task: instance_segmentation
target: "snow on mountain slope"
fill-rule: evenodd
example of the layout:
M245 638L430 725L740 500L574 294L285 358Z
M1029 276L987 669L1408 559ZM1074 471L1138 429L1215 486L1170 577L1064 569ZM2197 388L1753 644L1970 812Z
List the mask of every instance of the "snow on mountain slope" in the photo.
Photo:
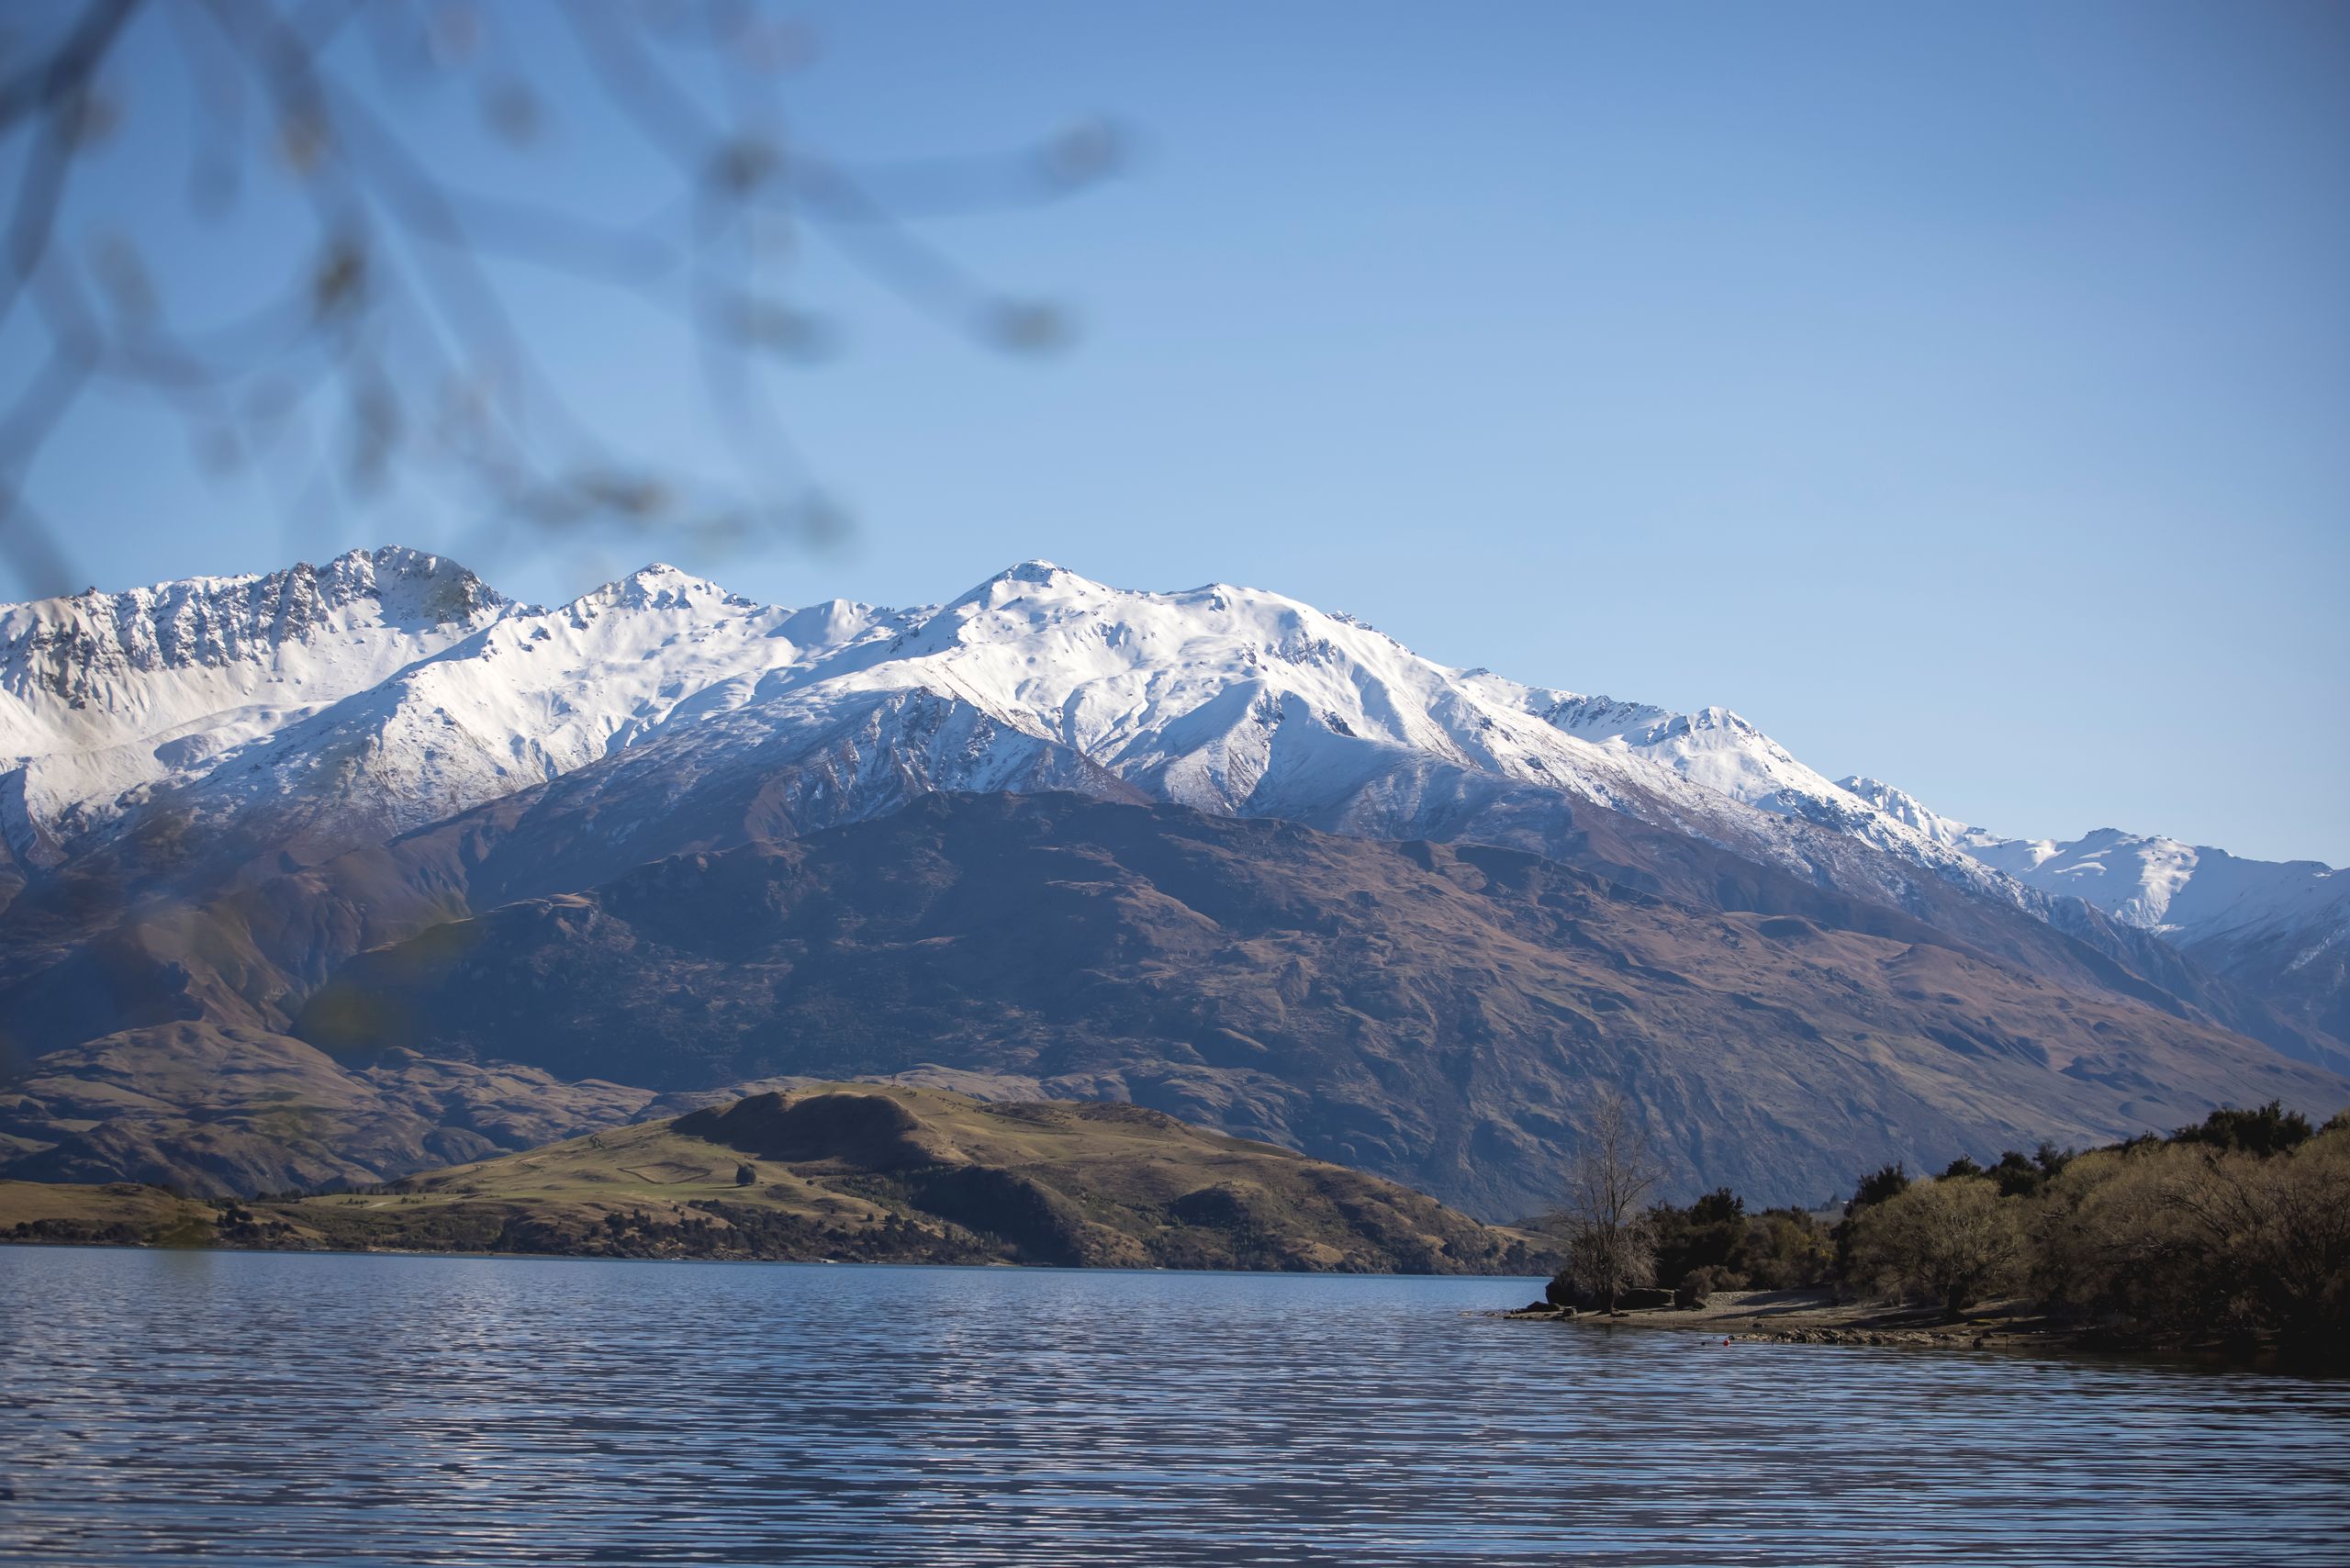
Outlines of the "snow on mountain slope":
M2077 898L2123 923L2153 933L2248 992L2342 1041L2350 1041L2350 873L2313 861L2264 862L2163 836L2099 829L2073 841L2010 839L1942 817L1905 793L1877 780L1855 777L1841 786L2036 891Z
M799 610L761 606L658 565L551 610L507 603L449 564L394 549L275 575L19 607L0 622L0 663L16 704L0 720L17 767L0 773L0 819L22 857L37 865L162 830L177 845L206 841L225 867L246 856L301 860L411 828L660 741L657 779L632 767L613 779L650 811L679 799L686 781L789 767L811 794L795 808L827 822L959 779L1103 778L1154 797L1216 812L1291 818L1344 832L1407 838L1492 831L1500 810L1550 851L1543 800L1594 803L1828 885L1912 909L1920 896L1903 866L2026 908L2038 895L1832 785L1727 710L1685 715L1534 688L1433 664L1371 628L1277 594L1219 584L1169 594L1114 589L1042 561L1013 566L946 605L899 611L838 602ZM986 724L950 720L937 702L968 705Z
M775 674L903 626L897 614L838 601L796 610L762 606L668 566L655 565L551 610L514 606L461 642L401 668L376 685L111 803L123 823L160 812L241 837L329 848L420 826L639 745L675 724L693 724L743 703Z
M2215 848L2105 827L2073 841L1994 841L1970 850L1978 857L2031 884L2070 891L2132 924L2186 938L2255 927L2303 924L2350 896L2350 876L2313 861L2266 862L2237 857Z
M657 565L550 610L509 603L452 563L392 548L260 577L207 580L0 609L0 822L20 857L42 865L166 823L181 843L197 827L237 854L300 860L415 827L611 759L643 757L596 782L610 839L632 839L626 814L673 811L697 781L744 780L737 805L763 775L789 770L791 785L756 810L840 822L924 790L1051 786L1126 790L1224 814L1281 817L1371 836L1449 836L1515 820L1539 841L1561 819L1544 801L1584 801L1896 907L1919 908L1916 873L2046 915L2048 895L2079 887L2009 862L1894 790L1836 786L1727 709L1687 714L1538 688L1433 664L1371 628L1277 594L1216 584L1169 594L1114 589L1045 562L1023 563L945 605L896 611L839 601L797 610L760 605Z
M1913 796L1886 782L1856 774L1838 781L1838 787L1944 846L1969 852L2002 843L1995 834L1935 812Z
M2313 861L2269 862L2252 860L2160 835L2141 835L2104 827L2073 841L2009 839L1935 813L1906 793L1874 779L1857 777L1842 780L1842 788L1920 824L1936 841L1951 845L2027 885L2082 899L2127 924L2166 935L2191 937L2245 928L2307 923L2350 897L2350 875Z
M1728 806L1664 772L1611 759L1508 709L1490 709L1452 687L1449 674L1369 629L1274 595L1214 586L1171 595L1116 591L1042 562L1010 569L946 606L892 613L839 605L822 611L758 612L828 628L808 647L773 640L718 656L712 683L675 673L679 656L667 642L633 633L663 689L696 693L656 721L612 728L615 686L567 674L555 689L567 704L595 690L612 761L591 782L609 836L632 837L630 818L671 810L689 793L794 769L792 821L834 821L901 800L906 788L993 789L1021 778L1172 801L1224 814L1308 816L1409 757L1508 778L1649 815L1707 819ZM400 686L465 678L481 657L470 645L402 675ZM473 801L497 788L478 771L460 780L444 765L432 780L442 800ZM506 710L477 722L482 736L543 734L540 715ZM495 627L486 641L536 635L518 618ZM399 700L398 712L440 713L447 704ZM307 756L323 748L307 736L292 749ZM576 747L554 762L591 760Z
M502 604L423 658L347 659L325 680L309 669L302 631L251 637L231 679L183 680L179 663L110 661L71 649L48 688L105 689L101 711L56 725L53 700L35 702L25 724L23 814L52 842L95 842L160 812L215 827L265 819L272 832L348 818L352 833L418 825L688 726L708 726L708 745L755 747L771 765L789 758L778 741L831 734L841 714L887 695L928 694L973 706L1016 751L1039 739L1067 747L1149 793L1215 811L1281 815L1395 751L1549 787L1695 831L1716 827L1726 802L1662 770L1606 754L1505 705L1488 702L1382 634L1276 595L1214 586L1175 595L1113 590L1045 563L1026 563L941 608L893 612L839 603L798 610L758 606L667 567L654 566L552 611ZM130 597L123 613L149 641L167 642L181 591ZM206 734L202 746L157 745L159 717ZM74 747L47 753L35 720L73 730ZM249 692L292 686L311 701L256 704ZM1289 732L1278 766L1272 736Z
M1720 706L1684 714L1641 704L1522 685L1477 670L1463 678L1466 684L1609 755L1665 768L1702 789L1762 812L1803 822L1864 843L1975 891L2030 906L2015 887L1910 817L1831 782L1737 713Z
M1010 568L941 609L909 613L899 634L867 638L767 683L744 703L740 722L772 757L779 736L815 733L861 694L932 694L969 704L1000 723L1000 735L1046 738L1149 796L1219 813L1281 817L1375 836L1440 836L1464 809L1452 773L1595 804L1770 862L1822 884L1870 881L1870 895L1910 902L1882 863L1861 867L1845 844L1856 837L1949 879L2018 903L2026 895L1975 862L1943 849L1832 787L1733 715L1696 734L1731 737L1736 746L1685 743L1689 723L1660 714L1645 747L1579 732L1550 716L1564 698L1434 664L1363 624L1273 593L1218 584L1166 594L1114 589L1044 561ZM1778 771L1770 806L1757 810L1733 784L1746 756ZM666 745L666 766L687 767L683 748L740 747L715 729Z
M405 663L450 644L507 607L508 601L453 562L400 547L350 552L318 568L304 564L266 575L189 579L113 594L95 593L0 607L0 756L26 756L113 745L256 703L277 710L310 707L375 683Z
M199 578L131 590L0 606L0 776L17 773L0 799L0 822L14 850L38 865L63 853L49 831L147 783L204 770L211 759L379 684L413 662L447 649L509 610L509 603L457 564L419 552L391 546L264 575Z
M1275 594L1219 585L1169 594L1113 589L1042 561L1010 569L927 617L905 640L811 675L838 690L929 689L968 700L1022 730L1061 742L1156 795L1210 812L1262 813L1284 787L1271 736L1292 723L1327 736L1424 753L1460 766L1560 786L1611 806L1649 792L1659 781L1639 777L1459 688L1452 672L1412 654L1380 633Z

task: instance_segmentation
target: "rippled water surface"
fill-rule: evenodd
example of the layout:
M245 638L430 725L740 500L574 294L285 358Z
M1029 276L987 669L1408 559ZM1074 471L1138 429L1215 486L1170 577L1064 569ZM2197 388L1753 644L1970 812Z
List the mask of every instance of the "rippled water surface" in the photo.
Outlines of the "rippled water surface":
M1460 1316L1527 1298L1529 1282L517 1260L0 1248L0 1562L1404 1562L1709 1563L2343 1561L2350 1551L2350 1387L2243 1374L1942 1351L1751 1345Z

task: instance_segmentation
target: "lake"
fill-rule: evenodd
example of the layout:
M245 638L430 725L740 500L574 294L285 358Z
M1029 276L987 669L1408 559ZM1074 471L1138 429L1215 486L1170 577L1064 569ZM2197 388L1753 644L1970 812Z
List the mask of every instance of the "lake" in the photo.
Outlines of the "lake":
M1390 1563L2245 1562L2350 1560L2350 1386L2187 1368L1948 1351L1765 1345L1460 1316L1528 1300L1535 1282L0 1248L0 1562L1275 1562Z

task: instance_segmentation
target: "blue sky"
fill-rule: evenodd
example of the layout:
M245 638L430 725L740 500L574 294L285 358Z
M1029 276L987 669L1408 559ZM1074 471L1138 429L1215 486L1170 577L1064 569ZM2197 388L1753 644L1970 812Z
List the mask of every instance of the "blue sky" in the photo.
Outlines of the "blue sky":
M1069 353L1008 359L911 308L812 240L789 286L838 324L838 353L772 376L794 444L857 521L845 546L707 554L686 543L507 552L469 564L525 598L560 599L656 553L764 599L936 600L1034 554L1131 588L1247 582L1359 614L1435 658L1587 692L1739 710L1827 773L1870 772L1997 831L2070 836L2101 824L2166 833L2246 854L2350 863L2350 10L2332 4L2116 5L824 6L795 8L822 49L785 86L795 134L846 157L1015 147L1093 113L1134 128L1138 153L1125 177L1062 205L939 219L923 230L980 276L1071 304L1085 328ZM457 552L473 522L415 493L365 510L307 503L260 475L207 473L182 425L136 403L84 402L43 453L27 489L71 537L77 577L107 587L274 566L391 539ZM291 233L293 194L259 176L238 221L187 217L173 34L151 17L118 65L123 126L84 162L62 232L79 241L129 226L190 319L230 307ZM498 270L533 348L577 407L658 459L723 461L686 333L632 297L517 267ZM520 151L483 135L461 90L385 103L426 158L474 183L617 215L659 201L662 166L590 93L545 19L523 6L498 12L548 92L546 135ZM32 363L23 319L0 335L7 386Z

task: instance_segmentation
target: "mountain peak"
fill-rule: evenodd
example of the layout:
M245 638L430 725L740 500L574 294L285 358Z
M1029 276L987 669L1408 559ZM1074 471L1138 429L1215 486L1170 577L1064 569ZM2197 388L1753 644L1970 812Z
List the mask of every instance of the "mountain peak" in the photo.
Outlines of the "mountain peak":
M1104 592L1116 591L1049 560L1032 558L1009 566L990 578L982 588L992 588L1001 585L1021 588L1046 588L1069 590Z
M1085 577L1051 561L1033 557L1008 567L980 583L946 607L948 611L972 611L999 610L1017 600L1055 602L1095 602L1122 591Z
M116 591L89 587L75 594L0 607L0 611L16 611L12 621L56 623L95 617L115 627L138 620L188 614L252 615L263 610L292 617L285 634L298 636L317 611L341 608L364 599L380 602L386 621L420 620L436 624L466 621L482 610L504 607L509 601L458 562L414 547L394 544L348 550L317 566L304 561L272 572L189 577Z
M710 579L701 577L665 562L655 561L579 597L575 605L595 602L623 605L639 610L692 610L722 604L746 606L752 602Z
M510 603L456 562L408 546L350 550L318 566L304 562L267 574L202 577L0 608L0 757L95 753L177 731L171 756L204 756L381 681L409 663L445 650L508 610ZM102 802L179 765L136 748L85 773L63 760L52 763L50 789Z
M361 597L373 597L383 605L386 619L442 625L470 622L484 610L505 609L511 601L458 562L423 550L397 544L344 552L316 570L315 578L332 601L340 602ZM299 565L292 570L297 577L311 570Z
M637 569L619 581L623 585L640 585L649 588L679 588L688 589L718 587L715 583L665 562L654 561Z

